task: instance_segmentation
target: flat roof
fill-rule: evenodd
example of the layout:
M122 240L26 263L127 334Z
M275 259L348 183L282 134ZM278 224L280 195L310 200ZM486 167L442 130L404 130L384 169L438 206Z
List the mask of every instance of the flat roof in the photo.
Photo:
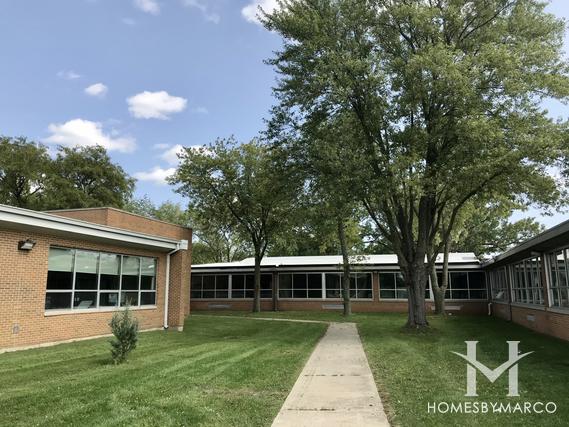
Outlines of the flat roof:
M296 256L274 257L264 257L261 263L261 267L271 267L275 268L294 267L335 267L343 263L342 256L338 255L330 255L328 256ZM397 256L393 254L382 254L380 255L358 255L349 257L351 264L362 266L397 266ZM191 269L241 269L245 268L249 269L254 267L254 258L250 257L236 262L193 265ZM449 265L470 265L476 269L481 263L474 253L469 252L467 253L453 253L449 254ZM437 263L442 263L442 253L437 258Z
M187 249L188 245L187 240L178 240L131 231L51 214L0 204L0 226L20 231L24 231L53 234L67 237L82 238L87 240L101 242L113 242L115 245L148 248L161 251L170 251L176 249Z

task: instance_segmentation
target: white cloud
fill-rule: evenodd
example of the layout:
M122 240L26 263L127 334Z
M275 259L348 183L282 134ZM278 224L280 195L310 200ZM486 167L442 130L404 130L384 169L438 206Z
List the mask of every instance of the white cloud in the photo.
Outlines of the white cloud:
M62 70L57 73L57 77L67 80L73 80L77 79L81 77L81 75L72 70Z
M84 92L88 95L96 97L103 98L106 94L108 91L108 87L102 83L96 83L91 85L84 89Z
M144 12L149 13L154 15L158 15L160 12L160 7L159 3L155 0L134 0L134 4L136 7Z
M125 17L124 19L123 17L121 21L126 25L130 26L134 26L136 25L136 21L135 20L131 18Z
M165 150L160 156L160 158L166 161L170 164L173 165L177 165L179 160L177 155L183 151L184 147L179 144L177 144Z
M165 91L151 92L145 91L128 98L126 99L129 106L129 110L132 116L136 118L148 119L153 118L164 120L169 119L169 115L183 111L186 108L187 100L181 97L171 96Z
M278 6L277 0L252 0L251 3L244 7L241 11L242 15L248 22L257 24L261 25L261 24L258 18L259 10L259 6L265 13L272 13Z
M127 136L119 137L113 137L112 133L110 134L103 132L103 128L101 123L82 119L73 119L61 124L50 124L47 129L52 135L44 140L49 143L67 146L91 146L100 145L109 151L132 152L136 146L135 139Z
M176 170L175 168L170 168L164 169L158 166L157 166L148 171L144 171L135 173L134 176L137 179L143 181L149 181L159 185L166 185L166 178L174 174Z
M215 13L209 11L209 9L206 4L203 3L199 0L182 0L182 4L188 7L199 9L202 14L205 20L217 24L220 22L220 18L219 14Z

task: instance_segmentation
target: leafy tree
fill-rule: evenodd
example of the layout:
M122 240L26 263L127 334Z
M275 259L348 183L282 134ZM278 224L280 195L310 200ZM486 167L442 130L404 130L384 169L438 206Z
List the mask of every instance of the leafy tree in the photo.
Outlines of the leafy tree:
M355 127L350 141L342 141L356 157L366 159L359 167L368 177L353 180L352 192L359 195L376 227L397 256L408 292L408 327L428 326L424 296L428 273L451 236L463 209L475 198L490 200L506 196L544 203L552 203L561 193L546 168L558 161L567 123L553 122L540 105L544 97L566 100L569 93L568 66L561 53L564 22L544 12L544 3L532 0L496 0L480 2L461 0L396 2L384 0L290 0L262 19L267 29L282 34L284 47L269 61L282 76L274 93L279 99L281 107L296 112L298 124L308 128L334 127L338 117L350 117Z
M46 199L46 205L52 209L107 206L122 208L131 197L135 184L135 180L129 177L119 165L112 162L105 149L100 146L90 146L86 147L60 147L52 165L53 173L50 177L47 191L50 195Z
M23 137L16 138L0 137L0 203L31 209L41 209L44 202L47 177L51 174L51 160L45 146L29 141Z
M255 294L253 310L260 311L260 266L267 249L278 233L288 231L288 221L295 209L298 196L302 190L302 181L299 177L295 168L290 166L278 149L271 149L257 140L239 145L233 138L228 139L219 139L208 147L203 147L198 150L186 148L180 157L180 164L177 171L169 182L178 186L176 191L189 198L189 209L215 229L235 229L239 236L252 246L255 259Z

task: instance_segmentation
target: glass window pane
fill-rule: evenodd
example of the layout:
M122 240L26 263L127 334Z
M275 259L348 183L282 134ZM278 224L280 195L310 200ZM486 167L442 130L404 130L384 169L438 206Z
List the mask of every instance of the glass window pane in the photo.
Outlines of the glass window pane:
M100 293L99 298L99 306L102 307L109 307L118 306L118 293Z
M48 258L48 269L51 271L58 271L73 272L73 256L74 250L70 249L54 248L50 248Z
M396 293L395 295L395 290L392 290L380 289L380 299L395 299Z
M232 292L232 298L244 298L245 294L245 291L241 289L242 290L237 290L233 289Z
M83 273L76 273L75 278L75 290L97 290L98 286L98 278L97 274Z
M308 298L322 298L322 290L321 288L319 289L309 289L308 292Z
M233 275L232 278L232 289L237 290L242 290L244 289L245 277L244 275Z
M140 265L140 259L137 257L127 256L123 256L122 270L122 274L125 275L134 275L138 276L139 275Z
M452 285L452 289L468 289L467 277L467 273L465 272L451 272L450 275Z
M138 292L121 292L121 306L127 306L125 305L132 306L138 306Z
M48 292L46 295L45 308L46 310L59 309L71 309L71 299L72 293L52 293Z
M396 283L396 287L398 288L405 289L407 288L403 277L402 273L396 273L395 275Z
M216 290L215 293L215 298L228 298L228 290Z
M308 288L311 289L320 289L321 291L322 285L322 279L321 274L308 274Z
M96 308L97 296L97 292L75 292L73 298L73 305L75 309L83 309Z
M156 293L154 292L141 292L141 300L140 304L143 305L155 305L156 301Z
M147 276L155 276L156 274L156 259L152 258L141 257L141 274Z
M141 276L141 289L144 290L155 290L156 288L156 284L155 277L153 276Z
M357 286L358 290L363 289L372 289L372 283L371 274L367 273L359 273L357 277Z
M216 290L227 290L229 285L229 276L227 275L219 275L217 276L216 277Z
M255 285L255 276L251 274L250 275L246 275L246 279L245 286L246 291L254 291Z
M76 250L75 273L75 289L84 290L98 290L98 270L99 252ZM76 302L74 301L74 307Z
M302 289L306 290L307 288L307 275L305 274L293 274L293 286L294 290L302 290ZM296 298L296 293L295 296Z
M468 275L469 285L470 289L484 289L486 288L485 277L485 273L481 272L469 272Z
M293 298L306 298L307 296L307 290L305 287L304 289L300 288L299 289L295 288L294 290L293 288Z
M213 275L204 275L203 278L203 287L204 291L207 290L215 290L215 276Z
M279 298L292 298L292 290L290 289L279 289Z
M139 274L140 260L138 257L124 256L122 258L122 290L139 290ZM122 304L122 298L121 300L121 306Z
M380 273L379 276L379 283L380 289L395 289L395 277L394 273Z
M100 256L100 290L118 290L120 281L120 255L101 253Z
M451 292L451 299L467 299L469 298L468 294L468 290L459 290L453 289Z
M408 291L405 287L405 289L402 289L398 288L396 292L397 292L397 298L400 299L407 299L408 297Z
M191 288L194 289L201 289L202 283L202 276L197 274L192 274L191 277Z
M202 293L201 289L197 290L193 290L192 288L191 293L191 298L196 298L198 299L202 297Z
M279 283L279 289L292 289L292 275L290 274L279 274L279 280L278 285Z
M84 273L97 274L98 270L99 252L76 250L76 256L75 271Z
M336 273L325 273L326 298L341 298L341 275Z
M46 286L46 289L59 290L68 289L72 289L73 283L74 250L57 248L50 248L48 258L48 274Z
M46 288L49 290L57 290L72 289L73 281L73 272L53 271L48 271L47 283Z

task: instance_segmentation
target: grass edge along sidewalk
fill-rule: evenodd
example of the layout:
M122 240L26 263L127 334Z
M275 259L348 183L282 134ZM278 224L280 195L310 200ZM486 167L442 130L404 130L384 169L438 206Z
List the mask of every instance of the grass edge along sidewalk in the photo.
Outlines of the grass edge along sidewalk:
M141 334L138 348L132 354L128 363L116 367L111 364L108 337L0 355L0 409L2 425L178 425L223 426L233 425L266 426L271 424L316 344L326 331L326 325L288 322L236 322L231 319L196 317L188 318L183 332L160 331Z

